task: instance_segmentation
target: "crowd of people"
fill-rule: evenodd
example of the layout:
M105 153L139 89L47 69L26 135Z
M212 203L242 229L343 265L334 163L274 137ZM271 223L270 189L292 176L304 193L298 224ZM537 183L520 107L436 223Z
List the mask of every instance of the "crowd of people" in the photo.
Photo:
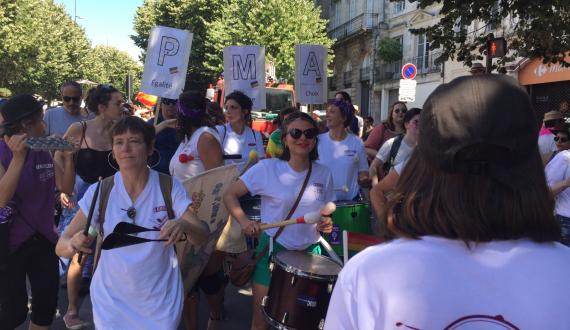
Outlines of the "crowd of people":
M93 310L93 323L97 329L176 329L182 321L187 329L198 329L199 298L202 293L208 302L208 330L220 329L227 281L227 252L220 248L213 252L193 288L185 289L173 244L185 240L202 245L210 233L191 206L193 202L182 183L217 167L236 164L240 175L224 194L223 202L241 229L239 254L253 242L257 258L252 277L252 330L269 328L261 307L271 282L271 256L286 250L331 254L321 237L333 231L332 215L324 210L327 203L369 203L373 210L371 225L384 243L361 252L346 263L335 284L324 329L384 329L403 326L413 329L449 328L467 320L509 325L508 329L570 328L564 312L570 305L570 287L564 285L570 271L570 224L570 127L558 111L547 112L540 131L527 93L507 77L486 74L459 78L434 90L421 110L396 101L391 107L386 121L375 126L371 117L360 117L347 92L339 92L327 103L323 118L289 108L282 110L277 120L278 128L269 137L251 128L252 100L239 90L226 95L223 107L208 101L201 92L186 91L176 99L160 98L155 117L145 121L124 111L124 96L111 85L99 85L88 90L82 109L83 89L75 82L65 82L61 88L63 106L42 111L42 104L29 94L14 96L1 105L0 184L0 329L15 329L28 318L28 284L32 295L30 323L31 329L48 329L55 314L61 274L66 282L69 306L63 317L67 329L82 329L92 321L79 318L79 296L83 285L89 287ZM54 151L30 149L26 139L51 135L63 137L74 148ZM300 218L312 212L320 213L319 221L263 230L262 225ZM258 197L261 221L252 220L243 201ZM132 240L161 241L165 244L137 244ZM54 222L54 211L59 203L62 210Z

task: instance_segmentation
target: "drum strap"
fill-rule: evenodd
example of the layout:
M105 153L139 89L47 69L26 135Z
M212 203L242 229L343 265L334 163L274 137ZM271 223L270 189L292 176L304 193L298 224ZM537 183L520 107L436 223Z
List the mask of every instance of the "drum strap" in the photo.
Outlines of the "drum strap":
M289 219L295 211L303 195L309 180L310 176L312 172L312 162L309 163L309 168L303 183L300 191L293 205L285 219ZM259 254L255 259L255 263L256 263L265 256L265 255L269 250L269 245L267 245ZM285 227L281 227L273 238L273 240L276 240L283 231Z

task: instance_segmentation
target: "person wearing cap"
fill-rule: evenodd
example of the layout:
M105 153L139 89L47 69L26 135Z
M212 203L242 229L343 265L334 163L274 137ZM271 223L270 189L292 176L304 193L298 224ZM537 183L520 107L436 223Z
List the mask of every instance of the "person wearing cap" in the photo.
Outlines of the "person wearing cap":
M326 318L325 329L392 329L396 327L419 329L488 329L494 325L502 329L570 329L570 319L567 315L570 305L570 249L559 242L561 234L560 226L553 214L554 201L547 187L536 141L538 129L529 96L511 77L497 75L463 76L440 86L430 95L424 104L420 121L418 145L402 172L395 190L388 200L386 222L388 230L395 238L385 243L365 249L347 262L337 279Z
M471 67L470 70L471 75L473 75L473 76L486 74L486 70L482 63L478 62L474 62Z
M562 113L558 111L554 110L548 112L544 114L543 124L539 132L538 143L540 153L544 164L545 164L551 159L552 155L557 149L554 139L555 136L552 130L561 128L560 127L565 124L565 122Z
M404 134L399 135L392 138L385 142L377 153L375 158L372 162L369 169L372 185L375 186L381 178L389 174L391 168L407 160L415 147L418 139L418 125L420 118L421 108L412 108L405 113L403 121L404 125Z
M326 121L328 132L319 135L318 152L319 156L318 163L329 168L333 176L335 200L352 201L359 198L360 186L369 187L370 183L368 172L368 163L363 143L357 135L348 132L347 129L352 123L354 118L351 103L341 100L336 99L329 101L326 110Z
M54 191L56 187L62 192L71 193L73 189L73 158L71 152L62 152L63 168L54 162L49 151L41 150L30 150L26 143L27 138L44 136L45 132L42 104L31 95L23 94L11 97L0 109L4 121L0 128L2 139L0 139L0 226L7 238L0 240L0 283L0 324L3 329L13 329L25 322L28 314L28 294L26 282L30 283L32 296L30 329L49 329L56 311L59 282L59 267L55 249L58 236L54 226Z
M158 164L153 168L162 173L169 174L169 164L179 144L176 134L176 127L171 127L176 125L177 112L176 111L176 105L177 99L161 98L156 106L159 107L159 112L157 117L153 117L147 121L156 127L156 135L155 148L158 152L159 157Z

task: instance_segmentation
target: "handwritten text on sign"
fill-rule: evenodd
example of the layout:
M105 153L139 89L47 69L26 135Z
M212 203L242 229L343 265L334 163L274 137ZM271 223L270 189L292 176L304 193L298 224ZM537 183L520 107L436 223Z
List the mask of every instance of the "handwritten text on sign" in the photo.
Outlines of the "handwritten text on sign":
M253 103L253 110L262 110L266 108L265 79L265 51L264 47L258 46L230 46L224 48L224 76L225 94L227 95L235 90L239 90L243 92L251 98Z
M296 75L295 84L297 101L303 104L321 104L326 102L327 86L327 65L327 50L324 46L318 45L295 45L295 65Z

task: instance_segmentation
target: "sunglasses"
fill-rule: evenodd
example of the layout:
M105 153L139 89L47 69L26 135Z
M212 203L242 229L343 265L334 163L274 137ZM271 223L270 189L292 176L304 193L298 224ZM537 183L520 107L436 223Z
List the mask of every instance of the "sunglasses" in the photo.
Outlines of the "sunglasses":
M407 110L401 109L394 109L394 111L396 114L405 113L407 112Z
M555 142L565 143L569 141L569 139L568 138L555 136L554 139Z
M304 130L305 131L295 128L293 128L288 130L288 134L294 139L298 139L303 135L308 139L314 139L318 134L318 130L314 128L312 128Z
M80 97L75 97L63 96L62 99L66 102L68 102L73 101L74 103L78 103L80 99Z

